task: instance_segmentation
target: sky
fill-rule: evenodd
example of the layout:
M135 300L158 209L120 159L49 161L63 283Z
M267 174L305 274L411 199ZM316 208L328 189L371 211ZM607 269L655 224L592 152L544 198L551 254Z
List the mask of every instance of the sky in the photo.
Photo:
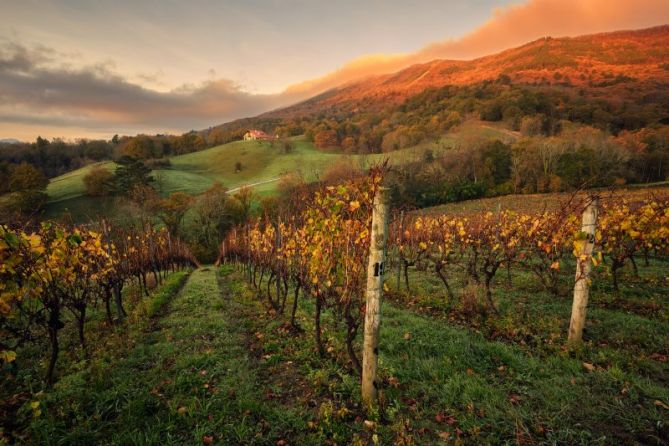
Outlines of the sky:
M410 65L435 59L469 59L497 52L548 35L556 37L625 29L636 29L669 23L667 0L324 0L145 0L0 0L0 137L33 140L39 135L49 138L110 138L113 134L174 133L200 129L294 103L338 85L372 75L396 71Z

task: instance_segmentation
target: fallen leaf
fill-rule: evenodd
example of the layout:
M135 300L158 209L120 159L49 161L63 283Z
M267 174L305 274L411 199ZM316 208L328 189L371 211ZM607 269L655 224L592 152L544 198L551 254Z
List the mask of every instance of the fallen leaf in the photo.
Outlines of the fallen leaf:
M398 388L399 388L400 384L397 378L393 376L392 376L388 378L388 383L389 383L391 387Z
M412 338L412 334L410 332L406 332L404 335L404 339L406 340L410 340Z
M438 436L442 439L447 440L449 439L451 434L447 431L442 431L438 433Z
M583 366L587 371L592 372L595 370L595 366L593 364L585 362L583 362Z
M377 424L373 421L369 420L365 420L364 422L364 426L368 429L372 430L375 429L376 425Z
M654 402L655 406L660 407L666 410L669 410L669 405L666 404L659 400L655 400Z

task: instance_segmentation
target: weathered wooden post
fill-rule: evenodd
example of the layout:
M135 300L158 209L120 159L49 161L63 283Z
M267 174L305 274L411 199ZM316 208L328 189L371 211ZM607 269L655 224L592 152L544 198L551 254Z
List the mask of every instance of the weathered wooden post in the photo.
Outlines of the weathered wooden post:
M401 278L402 260L402 256L400 252L400 247L403 234L404 211L401 211L400 214L398 228L397 238L398 242L397 251L397 263L396 280L396 284L397 292L400 292L401 286Z
M388 233L388 223L390 190L384 187L380 187L374 199L368 268L367 273L366 302L363 349L362 390L363 403L369 408L376 404L377 394L376 374L377 370L380 318L380 302L383 291L383 279L385 264L386 251L385 251Z
M585 323L587 305L589 294L590 278L589 278L592 265L592 254L594 249L596 228L598 215L599 199L597 196L591 196L582 216L582 242L577 248L577 258L573 301L571 317L568 335L568 344L579 344L582 340L582 334Z

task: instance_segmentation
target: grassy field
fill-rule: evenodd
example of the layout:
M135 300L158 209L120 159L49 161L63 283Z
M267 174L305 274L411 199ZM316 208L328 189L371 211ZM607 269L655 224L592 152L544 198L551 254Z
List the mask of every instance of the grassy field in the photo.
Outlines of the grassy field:
M286 154L279 145L273 146L270 142L252 141L238 141L196 152L170 158L171 168L154 170L155 186L163 196L179 191L195 195L205 191L215 182L219 182L229 189L256 183L263 183L254 187L254 191L261 195L274 193L277 184L275 180L285 173L299 172L306 181L314 181L331 165L338 160L347 159L363 168L387 159L392 164L420 160L428 148L436 155L454 146L459 141L476 135L486 138L498 138L506 140L512 137L505 130L473 121L462 125L457 132L445 135L438 141L423 143L413 147L385 154L349 155L319 150L301 136L293 139L293 150ZM94 167L100 166L110 169L116 168L113 162L104 162L82 168L51 180L47 190L49 201L47 208L47 217L54 218L68 211L77 220L95 219L98 214L114 214L114 205L101 199L86 196L82 178ZM236 162L242 163L242 170L236 173Z
M514 269L510 286L501 278L494 287L500 314L467 312L460 298L450 303L435 275L415 270L410 274L411 293L390 280L383 308L380 354L380 406L378 412L366 413L361 409L358 379L351 373L344 350L341 328L337 329L329 312L324 313L324 335L329 354L320 359L313 344L313 302L305 299L298 309L298 321L304 332L287 330L286 317L277 316L233 266L204 267L192 273L179 293L175 283L183 283L184 273L155 290L147 301L132 299L135 316L127 326L112 330L101 327L97 347L89 359L80 359L74 348L63 361L60 380L52 390L40 394L35 383L30 398L40 402L41 415L21 414L26 444L256 444L260 445L383 444L663 444L669 432L667 421L669 397L669 344L666 334L669 329L669 280L664 263L643 268L639 279L627 273L621 295L612 294L606 275L595 276L584 349L572 351L563 348L570 301L545 294L528 274ZM40 369L40 363L17 378L26 381Z

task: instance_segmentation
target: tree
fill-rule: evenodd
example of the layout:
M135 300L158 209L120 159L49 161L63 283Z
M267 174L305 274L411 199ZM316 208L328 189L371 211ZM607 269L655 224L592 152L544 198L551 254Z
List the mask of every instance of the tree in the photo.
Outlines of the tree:
M355 153L357 149L357 144L355 139L351 136L347 136L342 142L342 148L345 153Z
M315 134L314 141L316 146L320 148L332 148L338 146L338 142L337 133L333 130L322 130Z
M130 140L122 149L122 155L140 159L147 159L157 157L154 153L154 142L148 135L138 135Z
M228 202L230 199L226 189L220 183L216 183L200 195L193 206L193 217L188 232L194 252L198 258L204 261L211 261L215 260L219 244L226 231L236 223L240 211L236 205L230 207Z
M154 177L150 176L151 170L144 163L137 159L123 155L117 162L118 166L115 171L114 178L115 186L119 193L127 195L137 186L145 186L154 181Z
M42 210L47 201L48 197L44 191L48 184L48 179L42 172L31 164L27 163L23 163L11 169L8 181L8 188L11 193L5 203L5 209L10 213L19 214L24 216L36 213Z
M485 145L482 150L482 156L484 164L488 167L493 180L493 184L497 185L509 180L511 178L512 156L511 147L498 140L495 140Z
M169 198L159 201L160 217L165 224L168 230L171 234L178 235L183 218L193 202L193 197L183 192L176 192L171 194Z
M294 145L293 142L288 139L283 139L282 144L282 148L284 153L287 154L292 153L294 149Z
M84 177L83 181L88 195L98 197L105 197L112 194L114 189L114 175L107 169L100 167L95 167Z
M251 210L255 201L255 195L250 187L242 187L235 193L234 198L238 201L241 208L239 217L241 221L245 221L249 219L251 215Z
M13 192L20 192L30 190L44 190L48 184L48 179L41 171L31 164L25 162L13 168L9 178L9 190Z
M48 199L48 195L45 192L37 190L27 190L25 191L10 193L8 200L6 202L6 206L8 211L24 216L28 216L32 214L39 213L45 206Z

